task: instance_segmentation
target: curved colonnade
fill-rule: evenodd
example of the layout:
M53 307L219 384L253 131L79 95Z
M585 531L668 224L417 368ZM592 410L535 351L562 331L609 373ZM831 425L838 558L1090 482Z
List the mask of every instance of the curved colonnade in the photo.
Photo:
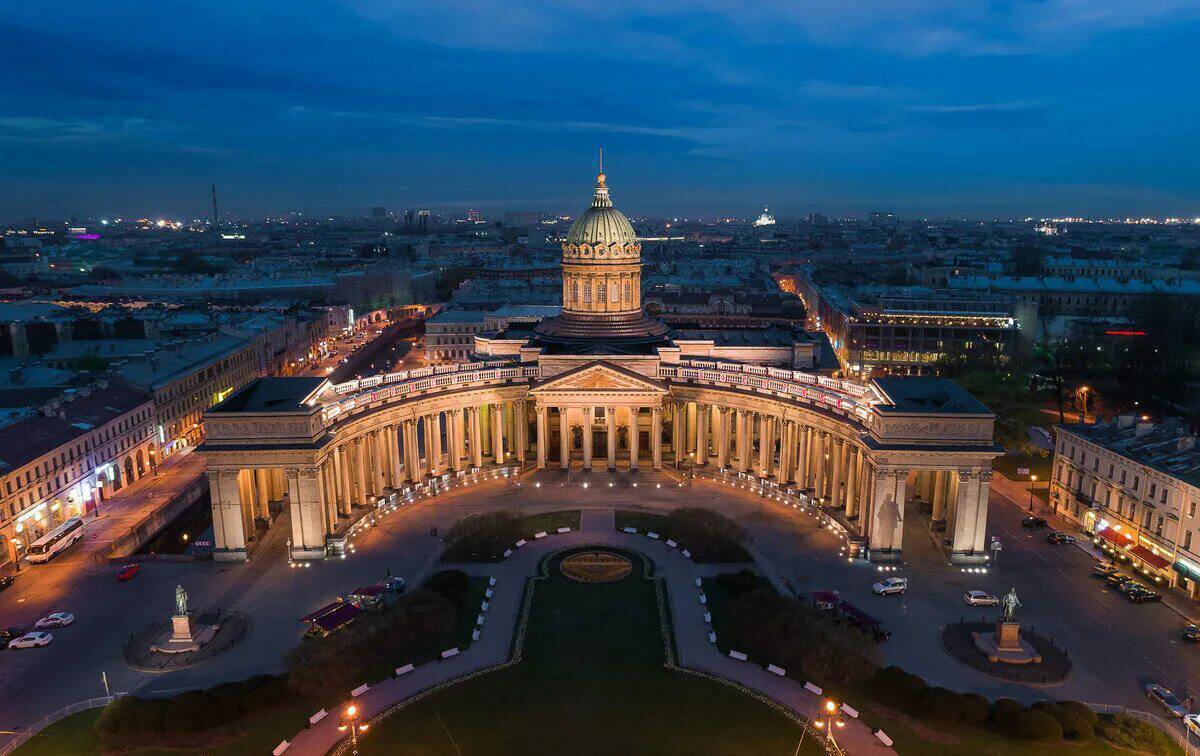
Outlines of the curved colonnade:
M992 414L942 395L950 382L854 383L750 364L697 362L659 363L648 376L599 359L552 375L536 364L480 363L382 375L338 385L311 379L264 379L207 412L204 451L208 458L217 558L242 559L256 529L284 504L290 512L292 556L299 559L324 558L328 547L385 494L489 465L568 469L713 468L762 479L815 502L847 529L855 549L869 549L872 559L900 558L906 511L914 517L913 496L924 502L939 530L943 524L951 559L982 562L991 461L998 451L992 441Z

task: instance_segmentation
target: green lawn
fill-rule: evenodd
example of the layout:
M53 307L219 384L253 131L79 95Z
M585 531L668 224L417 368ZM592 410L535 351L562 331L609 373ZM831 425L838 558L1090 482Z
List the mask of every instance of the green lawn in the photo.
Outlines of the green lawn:
M218 756L259 756L270 753L281 740L289 738L305 726L308 717L319 707L311 704L304 704L275 710L263 717L245 723L247 728L239 736L222 746L203 749L203 753ZM98 708L74 714L55 723L17 750L13 756L101 756L101 743L94 734L94 726L102 710ZM147 748L122 752L139 756L177 756L185 751L175 749Z
M863 713L863 719L875 729L882 729L893 739L895 750L901 754L919 754L923 756L958 756L965 753L974 756L1116 756L1145 753L1118 748L1098 737L1087 743L1076 743L1061 741L1055 743L1037 744L1005 738L978 727L937 723L928 727L868 710ZM1182 756L1182 749L1177 747L1161 756Z
M687 548L688 544L679 539L678 535L673 533L669 518L664 515L632 510L615 510L615 528L619 531L626 527L633 527L640 533L656 532L663 539L680 540L680 548ZM693 557L697 563L707 562L712 563L752 563L754 558L739 544L731 542L728 546L728 553L721 558L707 560L697 557Z
M532 540L538 532L553 533L565 526L577 531L580 525L581 509L544 512L516 517L515 530L506 527L504 532L492 532L488 534L486 541L480 541L479 551L471 551L461 545L446 550L441 557L442 563L498 563L504 560L502 553L505 549L513 547L515 541L521 539ZM512 510L513 516L517 514L517 510Z
M537 533L542 532L552 533L563 527L569 527L573 530L578 530L580 526L581 510L561 510L523 516L520 521L526 538L530 538Z
M794 753L801 728L769 707L724 685L666 669L663 642L653 582L640 578L641 562L635 557L635 571L627 578L608 585L584 585L561 578L554 560L547 581L537 581L521 664L458 684L397 712L371 730L359 744L363 754L472 754L733 754ZM819 754L809 739L800 753Z

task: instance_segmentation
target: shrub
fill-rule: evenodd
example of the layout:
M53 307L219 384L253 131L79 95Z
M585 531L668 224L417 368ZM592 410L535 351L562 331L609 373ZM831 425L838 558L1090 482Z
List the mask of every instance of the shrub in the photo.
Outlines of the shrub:
M745 529L735 521L710 509L694 507L684 507L670 511L666 528L674 538L689 549L697 561L725 561L750 560L741 544L746 540Z
M97 720L95 730L100 737L109 737L126 733L136 732L136 712L144 699L131 695L119 698L106 705Z
M447 533L444 540L445 548L444 561L479 559L497 559L502 555L503 551L522 537L520 519L513 511L501 510L470 515L455 522Z
M937 687L931 687L924 691L916 703L914 713L924 719L955 724L961 720L965 703L961 695L945 688Z
M288 686L286 679L282 677L273 677L271 680L246 692L241 702L241 710L247 714L271 709L290 702L296 696Z
M734 573L723 573L717 576L716 581L731 598L735 598L745 593L761 586L760 578L751 570L744 569Z
M997 699L992 705L988 720L999 728L1003 728L1006 724L1008 719L1017 713L1023 711L1023 707L1019 703L1012 699L1006 698Z
M1175 747L1174 742L1168 735L1149 723L1143 722L1125 714L1117 714L1110 717L1100 717L1096 732L1116 746L1132 750L1138 750L1154 753L1168 753Z
M962 697L962 715L959 721L964 724L979 725L986 721L990 712L990 705L987 699L980 695L972 693L964 693Z
M893 665L878 671L872 678L871 685L875 692L884 702L903 710L911 710L929 687L922 678L897 666Z
M1080 717L1093 727L1097 725L1099 721L1099 717L1097 713L1082 703L1068 700L1059 702L1059 706L1068 712L1076 715Z
M462 607L469 589L469 576L461 570L445 570L436 573L428 578L424 583L422 587L429 591L435 592L453 600L458 607Z
M1063 732L1063 737L1069 740L1082 742L1091 740L1095 734L1093 725L1083 717L1071 711L1065 711L1063 717L1058 720Z
M194 690L182 693L170 700L163 717L163 731L167 733L193 733L214 727L224 721L224 713L216 700L205 691Z
M149 733L163 733L165 729L165 717L171 703L166 699L147 699L141 701L133 714L134 726L131 730L131 735L134 731L138 734Z
M1061 740L1063 736L1063 730L1057 721L1051 716L1042 711L1030 709L1014 713L1007 718L1004 728L1005 734L1025 740L1047 742Z

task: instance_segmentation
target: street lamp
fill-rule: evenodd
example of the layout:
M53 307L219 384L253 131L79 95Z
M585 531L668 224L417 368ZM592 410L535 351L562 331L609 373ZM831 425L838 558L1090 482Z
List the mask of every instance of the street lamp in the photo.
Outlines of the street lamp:
M825 701L822 712L817 716L814 725L819 729L825 731L827 744L831 746L835 745L834 734L835 728L844 728L845 722L839 714L839 707L837 703L830 699Z
M352 744L352 756L358 756L357 743L357 736L360 731L364 733L368 730L369 725L365 723L360 723L362 715L357 706L350 704L346 709L341 718L341 722L338 727L339 732L350 731Z
M1034 498L1033 490L1037 480L1036 474L1030 475L1029 500L1029 504L1028 508L1031 513L1034 509L1033 496Z

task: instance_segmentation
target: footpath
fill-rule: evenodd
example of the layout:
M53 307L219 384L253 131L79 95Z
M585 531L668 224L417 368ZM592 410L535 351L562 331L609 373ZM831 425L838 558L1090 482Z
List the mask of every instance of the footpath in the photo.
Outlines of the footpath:
M629 548L646 554L654 562L656 573L665 580L673 619L679 666L745 686L800 717L809 719L824 702L797 681L770 673L756 665L726 657L710 642L696 580L729 570L728 565L699 565L684 557L679 549L645 536L616 532L613 511L583 510L579 531L551 535L525 544L503 563L462 566L469 574L497 579L480 638L467 650L440 661L431 662L377 684L349 699L360 709L363 722L369 722L396 705L423 696L475 674L485 673L508 661L526 579L533 575L540 560L552 551L573 545L606 544ZM283 753L300 756L323 756L348 738L338 730L341 710L331 711L292 738ZM837 733L837 741L851 754L893 753L859 720L846 715L846 727Z

